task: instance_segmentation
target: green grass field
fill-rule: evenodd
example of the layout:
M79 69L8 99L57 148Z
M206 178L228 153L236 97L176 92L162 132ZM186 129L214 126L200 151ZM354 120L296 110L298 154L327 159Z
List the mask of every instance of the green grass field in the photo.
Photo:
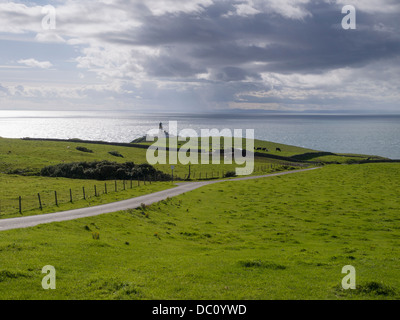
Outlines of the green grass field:
M20 216L19 209L19 196L22 200L22 215L29 215L52 212L116 201L172 187L171 183L157 182L145 187L142 181L137 189L138 182L133 180L133 189L106 195L104 183L108 183L108 191L114 191L114 181L102 181L40 177L35 175L45 166L68 162L94 161L107 160L121 163L131 161L137 164L146 163L146 149L140 148L85 143L73 141L42 141L0 138L0 219ZM210 159L210 164L197 164L191 165L191 180L222 178L226 172L234 170L245 165L229 164L224 164L222 159L220 164L213 164ZM260 157L256 157L254 161L254 170L253 175L283 170L288 162ZM175 164L174 175L175 179L185 179L189 172L189 165ZM172 174L170 163L154 165L156 169ZM94 151L91 153L79 151L75 149L82 146ZM115 157L108 153L112 151L118 151L123 157ZM117 190L123 191L123 181L118 181ZM40 194L43 210L39 210L40 203L37 195ZM130 182L127 180L125 189L130 189ZM70 199L70 188L72 193L73 203L69 203ZM55 204L55 192L57 192L57 199L58 205ZM86 200L83 200L83 189L84 187ZM95 186L98 197L95 197Z
M400 204L398 200L400 175L399 164L364 164L360 165L330 165L317 170L285 176L246 181L226 182L210 185L148 207L25 229L0 232L0 299L400 299L400 273L399 269L400 249ZM345 291L341 288L342 268L345 264L356 267L357 289ZM44 275L40 272L45 265L55 266L57 289L45 290L40 286ZM99 240L92 237L95 232L99 232Z
M113 161L121 163L131 161L137 164L146 163L146 149L142 148L95 144L81 143L74 141L41 141L0 138L0 173L22 173L26 175L37 174L41 168L49 165L53 165L65 162L97 161L104 160ZM207 172L210 177L213 171L216 177L218 173L220 173L233 170L237 167L244 167L244 165L237 165L233 159L233 164L224 164L222 158L219 164L213 164L210 156L209 164L201 164L200 159L198 164L191 165L192 173L201 174L203 178ZM263 166L274 164L275 165L284 165L289 161L277 161L277 159L273 159L262 157L255 157L254 164L256 169L260 169ZM179 164L175 164L174 174L183 179L189 172L188 165ZM156 164L154 167L167 173L171 173L169 161L169 153L167 153L167 164ZM75 149L79 146L83 146L93 151L93 153L82 152ZM116 157L109 154L110 151L118 151L123 157Z
M64 162L74 162L104 160L113 161L121 163L131 161L138 163L146 163L146 149L132 148L95 144L86 144L77 142L49 141L37 141L29 140L0 138L0 172L21 171L27 174L32 173L36 173L42 168L49 165L53 165ZM79 146L90 148L94 153L81 152L75 149ZM116 151L122 154L125 158L115 157L107 152Z

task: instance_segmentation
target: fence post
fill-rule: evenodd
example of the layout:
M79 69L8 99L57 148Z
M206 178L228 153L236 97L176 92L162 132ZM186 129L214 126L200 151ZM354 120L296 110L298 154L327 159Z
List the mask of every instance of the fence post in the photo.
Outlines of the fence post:
M117 192L117 181L115 179L115 192Z
M55 192L55 202L56 206L58 206L57 193L57 191L53 191Z
M69 189L70 197L70 202L72 203L73 202L72 195L72 189Z
M105 194L107 194L107 183L105 183Z
M83 199L86 200L85 189L86 188L82 187L83 191Z
M97 190L96 185L94 185L95 197L97 197Z
M22 214L22 200L20 195L19 198L19 213Z
M41 211L42 209L42 205L40 195L40 193L38 193L39 207Z

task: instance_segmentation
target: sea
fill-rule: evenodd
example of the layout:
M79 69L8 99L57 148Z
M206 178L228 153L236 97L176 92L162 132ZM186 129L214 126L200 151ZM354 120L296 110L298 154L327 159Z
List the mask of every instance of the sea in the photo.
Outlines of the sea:
M200 136L202 129L230 129L233 135L234 129L242 129L244 138L246 129L253 129L255 138L270 141L324 151L338 153L350 153L374 155L395 159L400 159L400 115L382 115L318 114L240 113L208 114L160 113L137 113L130 111L16 111L0 110L0 137L9 138L49 138L66 139L77 138L85 140L92 140L112 142L130 142L137 138L145 135L152 129L158 129L160 121L166 131L171 121L176 121L178 128L178 133L185 129L192 129Z

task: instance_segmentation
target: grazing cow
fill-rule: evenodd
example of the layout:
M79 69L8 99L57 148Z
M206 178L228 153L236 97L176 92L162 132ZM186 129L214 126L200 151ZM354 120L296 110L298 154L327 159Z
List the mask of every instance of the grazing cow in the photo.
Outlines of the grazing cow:
M280 148L276 148L276 152L277 151L281 152L281 149Z

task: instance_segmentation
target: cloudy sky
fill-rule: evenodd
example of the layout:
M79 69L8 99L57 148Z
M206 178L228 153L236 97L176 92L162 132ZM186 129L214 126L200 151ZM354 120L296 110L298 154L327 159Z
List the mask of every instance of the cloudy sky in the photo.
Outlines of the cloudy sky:
M141 111L212 112L230 109L258 109L283 111L326 110L381 112L400 112L400 0L155 0L51 1L0 1L0 110L34 109L39 110L136 110ZM356 8L356 30L342 29L342 7L351 4ZM46 5L55 7L55 29L48 28L50 21Z

